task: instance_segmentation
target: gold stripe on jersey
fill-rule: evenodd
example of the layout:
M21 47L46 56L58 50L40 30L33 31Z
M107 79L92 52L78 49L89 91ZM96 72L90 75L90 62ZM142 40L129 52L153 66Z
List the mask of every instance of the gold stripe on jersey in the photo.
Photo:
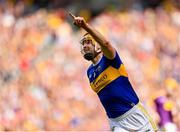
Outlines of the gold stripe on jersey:
M97 93L105 87L110 83L116 79L121 76L123 76L127 77L127 73L123 64L122 63L119 69L113 68L115 67L110 66L103 71L94 81L90 83L91 88Z

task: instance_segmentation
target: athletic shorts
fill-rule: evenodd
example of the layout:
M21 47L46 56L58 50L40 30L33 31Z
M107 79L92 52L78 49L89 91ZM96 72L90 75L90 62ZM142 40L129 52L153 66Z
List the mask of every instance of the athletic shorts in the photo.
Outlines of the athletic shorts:
M149 115L145 109L142 105L143 104L139 103L136 105L124 114L116 118L109 118L110 127L113 132L129 132L133 131L144 132L152 132L157 131L156 126L152 119Z

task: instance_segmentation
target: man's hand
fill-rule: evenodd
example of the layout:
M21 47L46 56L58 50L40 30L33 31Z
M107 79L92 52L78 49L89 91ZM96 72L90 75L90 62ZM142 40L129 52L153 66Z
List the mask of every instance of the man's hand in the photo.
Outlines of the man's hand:
M79 27L80 27L84 28L86 25L87 24L84 18L82 17L77 17L71 13L69 11L69 15L73 18L74 22L73 21L74 25L75 25Z

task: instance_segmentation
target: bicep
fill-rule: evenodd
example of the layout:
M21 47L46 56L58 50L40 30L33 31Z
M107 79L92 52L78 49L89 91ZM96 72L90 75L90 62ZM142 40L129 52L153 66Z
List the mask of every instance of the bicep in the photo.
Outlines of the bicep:
M104 55L105 56L109 59L114 59L116 55L116 51L114 47L108 42L105 42L107 43L103 45L105 46L101 46L102 51Z

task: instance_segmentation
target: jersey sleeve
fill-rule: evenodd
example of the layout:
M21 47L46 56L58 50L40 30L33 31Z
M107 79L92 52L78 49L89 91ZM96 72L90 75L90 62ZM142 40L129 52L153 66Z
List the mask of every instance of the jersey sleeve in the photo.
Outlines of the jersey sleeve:
M108 62L111 66L117 69L121 66L122 62L117 51L116 50L116 54L114 59L108 59L108 58L104 56Z

